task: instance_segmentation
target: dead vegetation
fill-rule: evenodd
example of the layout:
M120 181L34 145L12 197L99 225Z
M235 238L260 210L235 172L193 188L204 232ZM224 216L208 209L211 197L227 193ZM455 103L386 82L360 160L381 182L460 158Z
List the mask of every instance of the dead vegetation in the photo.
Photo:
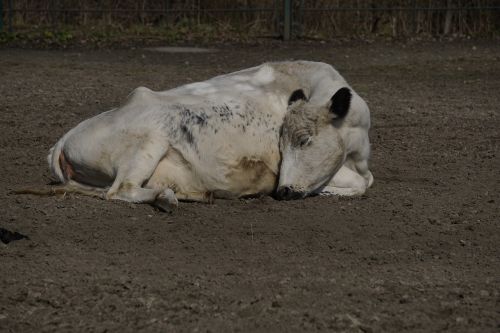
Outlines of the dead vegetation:
M216 0L212 1L192 0L135 1L131 0L17 0L13 2L13 9L10 22L8 2L4 2L4 26L12 25L13 32L9 35L3 34L2 42L18 38L30 40L36 39L57 44L65 44L76 38L93 42L112 39L121 36L149 38L161 38L167 41L199 41L241 39L260 37L279 37L283 29L283 0ZM344 37L366 38L379 37L400 38L420 36L424 37L447 36L491 36L500 32L500 7L495 0L353 0L347 1L333 0L293 0L292 4L293 16L293 34L298 37L326 39Z

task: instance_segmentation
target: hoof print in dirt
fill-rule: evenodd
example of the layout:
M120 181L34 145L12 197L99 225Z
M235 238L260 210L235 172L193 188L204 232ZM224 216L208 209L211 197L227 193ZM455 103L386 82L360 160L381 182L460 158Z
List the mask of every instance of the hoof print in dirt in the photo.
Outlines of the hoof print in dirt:
M17 232L13 232L6 229L0 227L0 241L5 244L7 244L13 241L15 241L23 239L29 239L29 237L25 235L21 234Z

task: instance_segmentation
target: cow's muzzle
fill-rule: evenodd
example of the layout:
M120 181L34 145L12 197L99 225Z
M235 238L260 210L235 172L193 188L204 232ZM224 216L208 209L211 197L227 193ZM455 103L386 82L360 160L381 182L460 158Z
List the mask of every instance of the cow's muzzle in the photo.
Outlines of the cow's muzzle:
M295 191L292 187L288 186L282 186L277 189L276 194L276 198L280 200L292 200L299 199L303 197L303 193L301 192Z

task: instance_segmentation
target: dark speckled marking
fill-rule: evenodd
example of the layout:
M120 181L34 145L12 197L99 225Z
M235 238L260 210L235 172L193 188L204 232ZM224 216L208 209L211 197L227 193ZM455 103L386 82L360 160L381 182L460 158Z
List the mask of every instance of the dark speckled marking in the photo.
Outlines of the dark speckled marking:
M174 135L187 144L193 146L193 149L197 150L199 137L203 132L210 131L210 133L216 134L221 131L221 128L228 127L236 128L242 133L246 133L256 135L253 131L249 132L253 126L261 127L264 125L270 129L273 125L271 120L272 115L259 113L255 111L258 106L251 102L239 103L235 101L231 101L227 103L215 104L211 104L208 100L204 105L194 106L179 104L172 105L170 108L174 108L176 112L170 114L175 117L179 117L178 120L171 119L167 122L170 124L179 124L176 126L169 125L173 135Z
M184 137L189 144L193 144L194 143L194 139L193 135L191 131L187 126L183 124L183 125L180 126L181 133L183 137Z
M208 116L204 111L198 112L194 112L188 108L186 107L181 107L181 122L189 126L193 125L197 125L201 127L203 127L207 125Z
M227 104L224 104L220 105L212 106L212 110L218 117L221 122L229 122L230 120L233 116L233 112Z

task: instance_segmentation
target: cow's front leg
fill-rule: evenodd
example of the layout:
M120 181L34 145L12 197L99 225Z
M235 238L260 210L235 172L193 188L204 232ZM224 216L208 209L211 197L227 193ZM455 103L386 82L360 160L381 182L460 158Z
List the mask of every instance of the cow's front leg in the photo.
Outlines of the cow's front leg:
M178 200L173 190L169 189L165 189L157 196L153 204L156 207L165 212L172 212L173 208L176 208L178 205Z
M174 193L171 189L160 190L137 187L128 187L127 189L123 189L118 191L111 195L107 195L107 199L116 200L121 200L129 202L140 203L147 203L151 204L156 207L165 212L170 212L178 206L178 201Z
M168 188L147 188L143 187L144 183L149 179L157 167L159 162L167 152L168 146L161 142L150 140L130 150L127 155L122 158L126 163L120 164L115 180L113 184L106 194L106 199L114 199L137 203L147 203L152 204L165 211L171 211L172 207L177 205L177 199L173 191Z
M344 165L334 176L332 180L323 189L319 194L324 195L355 196L364 194L368 186L368 180L363 177L359 174Z

